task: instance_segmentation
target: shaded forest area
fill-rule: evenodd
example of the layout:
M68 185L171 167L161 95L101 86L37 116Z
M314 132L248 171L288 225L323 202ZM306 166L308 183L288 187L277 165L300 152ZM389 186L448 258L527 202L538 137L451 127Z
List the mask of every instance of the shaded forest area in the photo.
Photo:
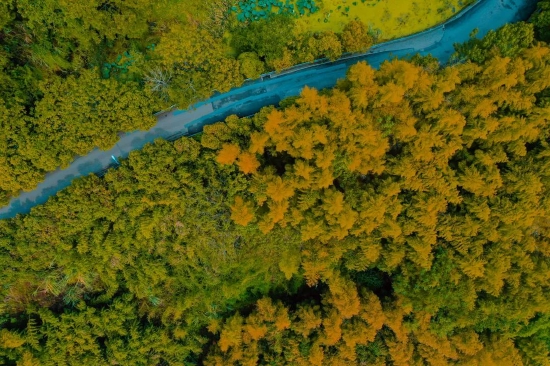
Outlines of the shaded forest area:
M0 222L1 303L0 322L0 363L7 365L197 365L549 365L550 333L550 143L550 47L541 41L547 29L520 22L458 47L454 65L442 67L430 56L386 62L377 70L362 62L350 68L346 77L332 90L305 89L301 96L284 101L278 109L269 106L251 118L229 117L225 122L206 127L202 136L170 142L159 140L134 153L102 178L92 176L75 180L72 185L26 215ZM548 19L548 12L541 12L536 19Z
M209 97L215 91L224 92L243 83L246 78L256 78L263 72L323 57L337 58L344 52L365 51L374 41L365 24L352 20L341 34L294 32L294 15L277 15L255 22L239 22L230 10L235 1L225 0L194 1L190 0L128 1L2 0L0 4L0 176L0 205L6 204L10 198L22 190L32 190L44 177L46 173L68 165L76 156L88 154L94 147L109 149L117 142L120 133L139 129L146 130L155 124L154 112L175 104L182 108Z

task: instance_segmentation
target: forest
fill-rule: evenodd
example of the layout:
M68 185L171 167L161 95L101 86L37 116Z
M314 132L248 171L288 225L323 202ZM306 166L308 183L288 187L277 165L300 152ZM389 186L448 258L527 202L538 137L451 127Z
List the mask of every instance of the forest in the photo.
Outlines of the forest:
M233 0L158 0L152 6L150 0L77 1L55 0L1 0L0 6L0 152L0 193L0 204L4 205L22 190L33 190L49 171L68 166L77 156L85 155L95 147L107 150L115 144L121 133L149 129L157 122L152 113L176 104L181 109L207 98L215 92L224 92L269 70L280 70L299 63L325 57L336 59L346 52L361 52L366 50L380 37L359 20L351 19L338 34L332 31L315 32L296 28L296 14L287 12L252 21L241 22L231 10Z
M203 134L170 142L160 139L135 152L101 178L94 175L78 179L29 214L0 222L0 364L23 366L52 365L385 365L550 366L550 46L550 1L543 1L529 22L512 24L457 46L452 63L444 66L431 56L388 60L377 70L363 62L354 65L333 90L304 89L301 94L244 119L234 116L204 128ZM213 84L221 90L244 80L242 64L278 69L289 54L293 64L308 52L337 58L338 54L307 50L289 42L276 54L261 53L267 41L261 27L292 25L288 17L278 15L258 20L232 33L234 48L243 51L235 58L222 47L199 48L215 37L193 20L162 18L161 6L179 6L176 2L158 1L158 9L138 0L86 5L74 2L45 0L35 7L25 0L3 2L0 62L2 66L0 163L4 198L35 186L44 174L97 146L108 147L120 132L154 125L150 112L174 102L187 103L210 94ZM139 80L148 70L170 71L172 80L191 80L204 88L188 95L179 82L154 89ZM370 37L351 47L345 32L335 35L311 34L307 45L326 44L317 37L333 37L348 50L360 50L371 45ZM205 23L218 2L189 4L188 14L203 14ZM348 32L368 32L363 23L351 21ZM259 35L245 46L246 32ZM82 32L83 23L95 32Z

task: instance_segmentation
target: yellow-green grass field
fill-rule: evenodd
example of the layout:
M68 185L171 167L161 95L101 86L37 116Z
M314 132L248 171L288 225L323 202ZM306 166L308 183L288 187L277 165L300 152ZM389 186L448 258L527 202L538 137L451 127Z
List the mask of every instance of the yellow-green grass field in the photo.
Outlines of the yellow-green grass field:
M381 31L380 38L386 40L411 34L428 28L442 22L451 17L474 0L337 0L318 0L315 4L321 8L315 13L308 16L303 16L297 20L297 32L318 31L332 30L336 32L341 31L346 23L354 19L359 19L373 28Z

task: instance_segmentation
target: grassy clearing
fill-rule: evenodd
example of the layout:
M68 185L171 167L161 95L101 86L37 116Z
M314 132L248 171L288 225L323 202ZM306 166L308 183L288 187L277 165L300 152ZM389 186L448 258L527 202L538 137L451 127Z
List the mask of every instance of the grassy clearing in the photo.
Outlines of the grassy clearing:
M382 39L390 39L407 35L420 31L435 25L451 17L474 0L348 0L323 0L315 2L320 9L315 13L300 17L297 21L297 32L332 30L336 32L341 31L346 23L357 18L374 29L380 29Z

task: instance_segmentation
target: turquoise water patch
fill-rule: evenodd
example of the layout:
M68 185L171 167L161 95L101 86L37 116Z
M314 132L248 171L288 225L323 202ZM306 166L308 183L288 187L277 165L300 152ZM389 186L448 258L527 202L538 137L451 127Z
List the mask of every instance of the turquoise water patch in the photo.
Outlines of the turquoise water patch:
M245 0L239 2L237 5L232 7L231 11L237 13L237 18L240 22L253 21L267 18L270 14L287 14L297 16L295 17L312 14L320 9L316 5L315 0L301 0L293 1L287 0L284 2L280 0Z

